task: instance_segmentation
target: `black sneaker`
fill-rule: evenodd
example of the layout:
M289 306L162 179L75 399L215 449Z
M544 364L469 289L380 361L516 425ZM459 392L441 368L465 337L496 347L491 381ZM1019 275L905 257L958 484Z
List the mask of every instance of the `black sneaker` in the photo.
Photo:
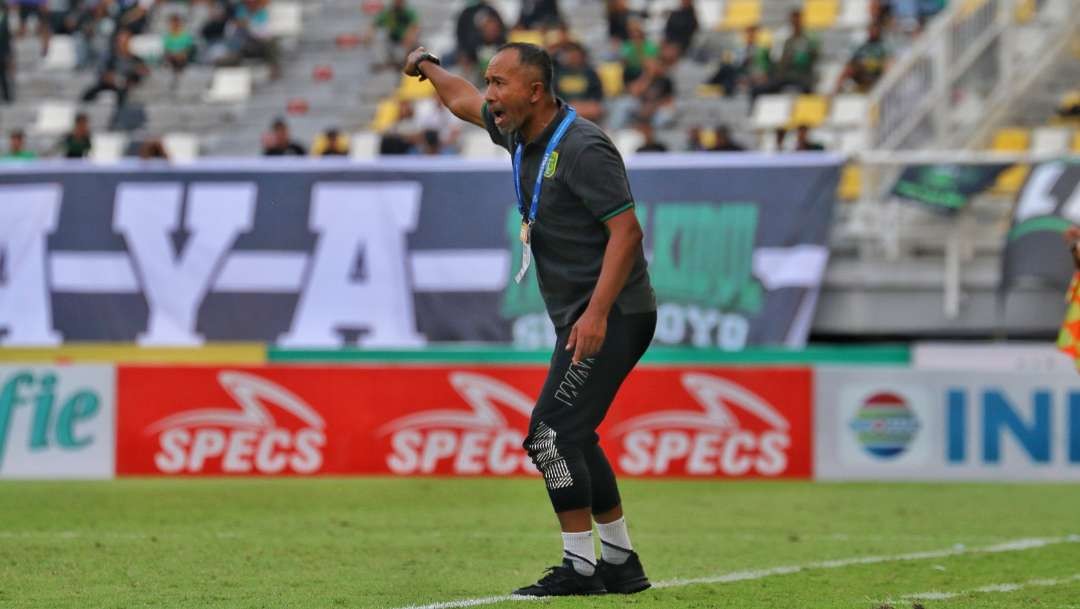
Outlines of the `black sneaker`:
M547 568L546 575L536 583L519 589L513 592L514 595L539 597L552 596L587 595L603 594L605 590L599 574L595 573L591 576L582 575L575 571L569 559L564 559L562 565Z
M624 564L617 564L606 562L602 559L598 562L597 573L601 578L605 588L609 593L630 594L640 592L651 587L640 560L637 552L632 552Z

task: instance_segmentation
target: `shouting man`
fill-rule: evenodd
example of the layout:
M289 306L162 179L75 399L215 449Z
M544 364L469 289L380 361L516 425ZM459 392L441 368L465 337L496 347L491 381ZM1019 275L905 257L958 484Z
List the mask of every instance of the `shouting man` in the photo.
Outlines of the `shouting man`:
M642 246L642 230L633 211L634 204L622 158L602 130L552 94L553 64L548 52L531 44L513 43L502 46L486 68L484 94L462 79L439 67L439 59L421 47L409 54L404 70L407 75L430 79L443 102L457 117L486 129L494 142L510 152L521 221L522 261L515 280L520 281L534 257L542 297L558 334L549 374L533 411L524 447L542 475L562 530L564 548L562 566L554 567L538 582L515 591L518 595L541 596L638 592L650 586L637 554L632 549L614 473L600 445L597 430L623 381L651 343L656 324L656 305ZM592 520L596 521L601 543L601 558L597 562L592 534Z

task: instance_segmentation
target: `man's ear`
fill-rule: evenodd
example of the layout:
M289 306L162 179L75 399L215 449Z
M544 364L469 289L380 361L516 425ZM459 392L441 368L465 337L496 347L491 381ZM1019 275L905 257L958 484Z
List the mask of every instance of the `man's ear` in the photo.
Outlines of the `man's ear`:
M534 104L538 103L547 94L541 81L536 81L530 84L531 88L530 102Z

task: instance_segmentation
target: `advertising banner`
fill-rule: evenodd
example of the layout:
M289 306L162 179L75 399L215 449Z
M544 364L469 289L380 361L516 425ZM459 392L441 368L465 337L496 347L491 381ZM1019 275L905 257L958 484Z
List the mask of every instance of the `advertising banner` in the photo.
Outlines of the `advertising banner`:
M1063 293L1074 271L1074 264L1061 235L1070 224L1080 224L1080 162L1056 161L1040 164L1034 167L1019 194L1013 214L1012 225L1006 241L1000 290L1005 291L1021 277L1035 277L1059 285Z
M920 204L932 211L946 215L954 215L966 206L974 196L979 194L991 187L1002 172L1010 166L1007 164L922 164L906 166L892 189L893 196Z
M529 415L547 371L541 366L399 366L216 368L120 367L117 471L119 475L251 475L386 474L395 475L538 475L522 446L528 429ZM703 367L641 367L628 378L599 432L615 471L625 475L727 478L808 478L812 474L811 370L786 368L726 369Z
M394 160L365 163L297 160L163 167L41 165L15 172L0 170L0 346L46 346L74 342L115 342L154 346L185 346L216 342L254 341L290 348L400 348L459 341L497 343L532 348L552 345L555 337L532 272L518 285L511 280L520 249L510 161ZM826 246L841 158L829 155L779 157L748 155L673 155L632 163L630 177L660 310L656 343L739 350L748 345L802 346L806 338L829 255ZM560 168L550 179L563 179Z
M114 368L106 366L0 366L0 478L112 478L114 470Z
M817 368L815 382L816 478L826 480L1080 480L1080 377L1074 374L996 373L876 368L824 368Z

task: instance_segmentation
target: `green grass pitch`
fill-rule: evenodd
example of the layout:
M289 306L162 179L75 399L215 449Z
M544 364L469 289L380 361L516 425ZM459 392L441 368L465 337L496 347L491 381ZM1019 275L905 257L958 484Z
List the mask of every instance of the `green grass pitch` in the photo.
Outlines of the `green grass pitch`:
M325 479L229 480L132 479L106 482L0 482L0 607L65 609L178 608L391 608L504 595L516 587L533 581L560 558L560 540L542 484L536 479ZM1080 538L1068 537L1080 532L1080 484L841 484L625 480L621 483L632 537L652 580L677 584L635 595L561 599L538 604L503 601L485 607L823 609L934 608L1015 608L1080 609ZM930 557L824 567L822 561L940 550ZM986 553L972 550L1028 538L1057 539L1041 547ZM738 582L683 584L674 580L712 577L734 572L756 572ZM786 565L807 567L791 574L760 571ZM910 596L929 592L960 593L946 598ZM1027 584L1015 590L1001 584Z

